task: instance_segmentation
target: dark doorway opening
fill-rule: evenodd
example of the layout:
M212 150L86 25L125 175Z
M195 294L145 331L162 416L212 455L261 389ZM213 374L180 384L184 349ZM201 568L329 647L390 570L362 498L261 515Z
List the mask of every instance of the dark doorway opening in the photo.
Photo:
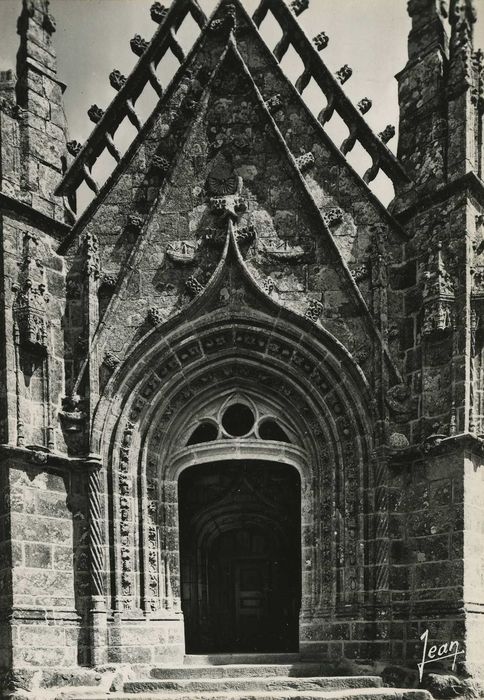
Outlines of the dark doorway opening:
M180 547L182 604L184 615L187 653L241 652L273 652L298 651L298 622L301 597L301 538L300 477L295 469L286 465L263 461L230 460L191 467L183 472L179 480Z

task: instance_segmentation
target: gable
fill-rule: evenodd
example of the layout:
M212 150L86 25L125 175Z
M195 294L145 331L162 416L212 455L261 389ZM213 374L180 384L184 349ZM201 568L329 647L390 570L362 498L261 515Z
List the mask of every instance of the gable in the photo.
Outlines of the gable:
M304 316L310 303L318 302L324 326L364 363L371 355L371 347L378 335L363 299L350 275L344 256L345 251L354 256L354 246L337 244L322 216L331 200L330 188L325 194L318 180L328 164L322 138L307 155L310 169L304 182L301 170L306 164L304 158L296 162L232 38L227 37L227 45L208 33L170 95L162 101L156 119L107 192L83 230L97 235L103 274L118 280L101 311L102 319L93 341L101 363L106 355L121 360L154 323L166 322L189 304L191 296L206 285L219 261L226 217L232 218L244 241L242 246L247 267L255 279L270 290L280 305ZM225 195L239 200L221 208L218 200ZM254 50L245 43L246 52L254 60ZM166 166L162 169L153 165L162 159ZM315 203L311 190L322 200ZM302 137L296 142L301 150Z

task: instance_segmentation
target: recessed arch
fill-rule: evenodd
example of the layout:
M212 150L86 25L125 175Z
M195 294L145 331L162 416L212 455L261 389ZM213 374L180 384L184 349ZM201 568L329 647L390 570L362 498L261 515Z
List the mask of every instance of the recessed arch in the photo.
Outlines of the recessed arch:
M372 575L364 543L363 498L370 479L369 464L373 426L373 406L367 382L347 352L325 329L309 327L306 321L282 310L275 319L260 309L216 310L167 329L163 335L155 329L133 352L133 356L113 376L105 391L103 420L100 407L93 439L103 451L113 489L113 513L120 523L119 540L125 543L120 551L113 550L112 571L121 571L114 586L128 605L148 610L171 610L174 615L182 615L177 484L179 477L192 466L219 464L224 460L263 460L296 468L300 475L304 517L301 523L301 603L298 632L302 644L310 632L315 617L336 615L364 602L365 576ZM252 406L256 419L269 416L282 419L292 442L260 439L255 426L251 435L222 437L195 445L186 445L191 429L217 395L242 399ZM115 485L125 464L129 464L131 479L130 493L118 496ZM125 533L124 510L132 522L139 522L139 531ZM140 576L122 571L125 560L133 569L137 556ZM257 408L262 396L267 403L262 411ZM138 556L138 543L149 542ZM132 583L126 590L123 577ZM137 356L143 346L143 359Z

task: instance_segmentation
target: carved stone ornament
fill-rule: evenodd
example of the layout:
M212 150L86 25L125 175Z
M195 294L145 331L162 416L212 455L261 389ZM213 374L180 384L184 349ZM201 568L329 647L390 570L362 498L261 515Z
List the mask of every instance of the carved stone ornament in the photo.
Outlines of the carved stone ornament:
M204 289L204 285L200 282L193 276L187 277L187 279L185 284L188 292L192 297L194 297L202 293Z
M273 114L277 112L278 110L282 109L283 105L282 100L280 94L276 94L266 100L266 105L269 111Z
M309 0L292 0L290 5L291 9L292 10L296 17L300 15L306 10L309 8Z
M170 242L165 252L167 256L174 263L182 265L187 265L194 262L196 251L196 243L183 240Z
M162 22L166 16L168 12L168 8L163 5L158 1L153 3L150 9L150 15L152 20L158 24Z
M47 348L47 307L49 300L42 261L38 257L39 253L38 248L39 240L36 235L25 233L23 240L23 250L21 268L18 283L13 285L13 290L16 294L14 300L14 315L18 330L20 344L29 346L31 348Z
M303 154L296 158L296 162L300 170L304 172L308 170L314 166L315 160L314 155L310 152L308 152Z
M103 359L103 363L109 370L113 371L117 368L120 363L120 359L112 352L109 351L105 353Z
M165 174L169 169L170 163L166 157L159 155L154 155L151 160L151 165L153 169L160 173Z
M103 109L98 106L99 105L94 104L88 109L87 113L89 118L92 122L96 124L100 121L104 114L105 113Z
M275 284L274 281L270 276L262 281L262 287L264 290L266 294L271 295L275 288Z
M313 322L313 323L317 323L324 309L323 304L318 300L310 300L305 312L305 318Z
M14 313L19 332L19 339L21 344L29 345L35 347L46 348L47 344L47 320L46 313L49 297L46 291L46 285L42 283L34 284L31 279L27 279L19 286L15 286L13 291L17 290L14 306Z
M135 55L141 57L149 46L149 42L144 39L137 33L130 41L130 45L131 49Z
M87 276L95 279L99 279L100 269L99 242L96 235L87 231L82 240L82 251L84 258L84 270Z
M75 140L70 140L72 141L67 142L66 147L68 151L73 157L77 157L82 148L82 144L79 142Z
M351 68L346 64L345 64L336 72L336 76L338 80L342 85L347 82L352 75L353 72Z
M78 394L74 394L63 399L63 410L59 412L59 414L66 432L82 432L87 415L82 409L81 411L83 400Z
M392 125L387 125L383 131L378 134L379 137L381 141L385 144L387 144L395 135L396 131L394 126Z
M370 110L372 106L372 101L368 98L366 97L359 101L357 107L363 116L365 114Z
M317 35L313 38L313 42L317 50L320 51L324 50L328 45L329 43L329 38L327 34L323 31Z
M354 280L358 283L369 277L370 271L368 263L364 263L356 267L351 270L351 274Z
M135 233L139 233L141 231L144 221L140 215L136 214L129 214L127 223L129 230Z
M236 240L240 244L249 244L253 242L256 237L256 228L251 224L245 225L247 226L238 227L235 233Z
M110 73L109 78L110 83L113 88L118 91L123 87L126 82L126 78L119 70L115 69Z
M409 388L404 384L398 384L389 389L386 394L386 403L393 419L397 421L397 422L409 420L412 415L414 403Z
M337 225L341 223L343 219L343 212L340 208L334 207L323 212L322 215L324 222L326 226L331 227Z
M445 266L442 253L442 245L439 241L435 250L430 251L426 268L423 274L423 312L422 335L426 337L453 329L453 312L455 297L453 281Z
M165 315L162 309L158 307L151 307L148 312L148 318L154 327L157 327L163 324L165 320Z
M292 246L286 241L276 238L277 239L272 239L262 242L262 251L264 255L271 259L286 262L294 262L300 259L304 254L304 249L300 246Z

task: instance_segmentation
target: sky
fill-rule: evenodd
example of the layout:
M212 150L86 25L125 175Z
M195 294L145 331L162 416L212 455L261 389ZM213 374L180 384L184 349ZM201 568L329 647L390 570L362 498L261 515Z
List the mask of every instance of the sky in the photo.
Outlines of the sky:
M368 96L374 104L365 118L377 134L388 124L398 125L398 106L396 74L404 67L407 59L407 38L411 23L406 11L407 0L311 0L309 9L297 18L310 38L322 31L328 34L330 42L321 55L328 67L334 72L345 63L352 67L353 75L343 88L355 103ZM127 76L137 61L129 46L130 39L137 33L149 40L158 26L150 19L149 9L153 0L51 0L51 11L57 22L55 44L57 49L59 78L66 84L65 105L71 138L83 142L94 127L86 113L93 103L105 108L115 95L107 77L115 67ZM16 21L21 9L21 0L0 0L0 71L14 66L17 48ZM148 87L141 97L136 108L143 120L148 116L157 101L154 92ZM349 161L361 175L371 163L369 157L358 145L349 155ZM281 65L291 79L295 80L302 72L300 59L289 51ZM315 114L324 106L317 87L311 82L303 97ZM261 33L272 49L280 36L280 30L276 24L267 19L261 26ZM335 115L326 128L339 147L348 132ZM391 188L382 173L371 187L386 205L391 198ZM178 64L173 58L168 58L160 64L158 71L163 86L167 85ZM135 134L133 126L123 124L115 137L121 151L125 150ZM475 0L481 16L476 26L475 45L484 48L484 0ZM195 36L193 22L187 21L179 30L179 42L188 49ZM109 156L103 156L98 165L98 179L103 180L113 164ZM198 0L208 14L217 5L216 0ZM244 5L251 15L260 0L244 0ZM396 151L397 138L388 143L391 150Z

